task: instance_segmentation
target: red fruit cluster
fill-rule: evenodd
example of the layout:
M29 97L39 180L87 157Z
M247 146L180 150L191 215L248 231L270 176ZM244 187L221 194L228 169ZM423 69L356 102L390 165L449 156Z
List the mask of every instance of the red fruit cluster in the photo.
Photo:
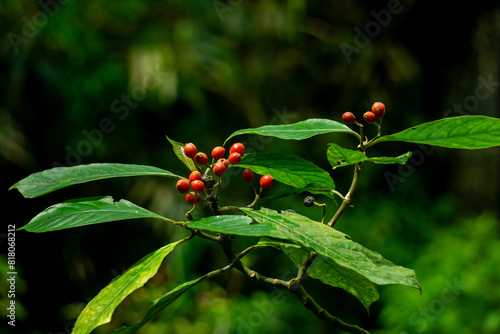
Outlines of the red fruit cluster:
M382 118L385 114L385 105L381 102L376 102L372 104L371 111L368 111L363 114L363 119L369 124L373 124L376 120L376 118ZM354 114L352 112L348 111L349 112L345 112L342 116L343 121L347 124L351 124L356 122L356 118Z
M231 146L229 150L229 157L224 158L226 151L223 146L217 146L210 152L213 159L210 165L206 154L197 150L196 146L192 143L187 143L183 148L184 154L189 158L193 159L200 167L206 165L208 168L206 173L212 172L215 176L220 178L230 167L241 163L242 158L245 153L245 146L241 143L236 143ZM208 184L207 179L208 175L203 175L200 171L196 170L190 174L188 179L180 179L176 184L176 189L181 193L186 195L186 201L190 204L197 204L201 199L202 194L205 192L209 195L215 183L212 178L212 183ZM251 183L253 180L253 172L249 169L245 169L242 174L245 181ZM264 184L263 188L269 187L273 182L268 180Z

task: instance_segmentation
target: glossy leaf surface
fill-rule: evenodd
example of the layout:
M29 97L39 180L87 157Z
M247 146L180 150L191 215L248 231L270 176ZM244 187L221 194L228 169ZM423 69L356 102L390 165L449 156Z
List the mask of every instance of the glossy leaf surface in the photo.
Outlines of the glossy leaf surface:
M100 325L110 322L115 308L130 294L145 284L150 278L156 274L164 258L179 244L184 241L183 240L164 246L156 251L145 256L126 271L115 279L90 301L79 316L72 331L73 334L87 334Z
M500 146L500 119L484 116L459 116L446 118L431 122L424 123L410 128L394 134L380 137L376 142L395 141L400 141L438 146L442 147L460 149L477 149Z
M270 136L282 139L303 140L317 135L331 133L348 133L356 136L359 135L344 124L328 119L309 119L292 124L274 125L266 125L256 128L250 128L239 130L233 133L226 139L225 143L235 136L245 134L254 134L266 136Z
M27 224L21 228L30 232L46 232L76 227L107 222L139 218L153 218L164 219L164 217L136 205L126 200L115 201L109 196L97 197L77 199L63 202L49 207L36 216Z
M166 170L151 166L113 163L95 163L70 167L59 167L32 174L13 185L10 189L18 189L25 198L31 198L43 195L65 187L97 180L121 177L142 176L159 176L177 178L181 177Z

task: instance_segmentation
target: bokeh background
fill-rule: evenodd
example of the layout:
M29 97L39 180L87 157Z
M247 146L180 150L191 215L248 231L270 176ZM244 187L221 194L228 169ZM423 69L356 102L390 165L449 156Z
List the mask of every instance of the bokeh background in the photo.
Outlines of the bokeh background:
M340 121L343 112L350 109L359 117L376 101L383 101L387 108L383 133L395 132L419 123L462 114L500 116L500 7L497 2L488 2L358 1L181 1L134 0L92 1L4 1L0 7L0 167L2 171L2 209L0 305L4 317L7 305L6 224L23 225L48 206L72 198L105 195L124 198L165 216L180 220L188 208L174 188L174 181L152 177L109 180L67 188L36 199L25 199L16 191L6 192L12 184L32 173L56 166L106 162L150 164L187 176L187 170L176 158L165 136L180 142L193 142L206 153L237 129L271 124L286 124L317 116ZM372 305L369 314L353 296L310 279L304 283L315 299L331 313L376 333L500 333L500 196L500 148L470 151L439 149L407 144L380 144L372 154L397 155L413 150L414 158L405 166L366 166L354 203L336 227L393 262L416 270L423 292L400 286L381 286L381 300ZM147 253L185 236L185 232L155 220L117 222L44 234L17 233L17 321L14 329L2 318L2 333L68 333L82 307L115 277ZM301 306L294 296L247 281L239 272L230 272L195 287L139 332L144 333L336 333ZM110 324L97 328L94 333L109 333L115 328L140 321L149 302L177 285L224 265L224 254L204 240L195 240L173 251L152 281L121 303ZM331 170L324 154L329 141L353 148L352 139L338 134L294 142L248 136L237 138L256 151L295 153L330 171L340 192L346 192L352 173L350 169ZM295 269L288 259L276 251L257 251L245 260L265 274L290 278ZM251 191L236 174L227 179L224 197L228 203L243 205L251 202ZM321 210L302 208L302 195L268 204L275 209L290 208L319 220ZM282 191L285 187L277 184L269 193ZM336 207L330 202L328 214Z

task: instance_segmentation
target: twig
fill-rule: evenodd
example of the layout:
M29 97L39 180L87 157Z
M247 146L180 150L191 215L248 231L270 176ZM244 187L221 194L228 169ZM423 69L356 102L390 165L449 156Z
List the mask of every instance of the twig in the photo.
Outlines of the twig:
M332 327L341 329L350 333L369 334L368 331L358 326L349 324L343 321L339 318L332 315L316 303L316 302L307 292L303 287L304 286L300 286L294 290L291 290L300 300L303 305L308 309L314 313L318 318L323 320L327 322L332 325Z
M356 188L359 181L359 177L361 172L362 162L355 164L354 174L351 185L340 206L336 213L328 223L327 225L331 227L333 227L347 207L350 205L352 196Z

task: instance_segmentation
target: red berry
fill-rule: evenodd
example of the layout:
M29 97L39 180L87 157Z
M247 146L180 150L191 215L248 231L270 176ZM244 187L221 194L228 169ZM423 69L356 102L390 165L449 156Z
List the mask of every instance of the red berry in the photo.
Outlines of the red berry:
M205 190L205 186L204 183L200 180L196 180L192 182L191 185L192 190L196 193L200 193L204 191Z
M224 147L220 146L218 146L213 149L211 154L213 158L213 159L217 160L223 157L225 153L225 151Z
M202 152L196 153L195 160L198 164L203 165L207 164L208 160L208 158L206 154Z
M226 171L226 167L224 163L220 161L216 163L213 168L213 171L216 176L221 177L224 173Z
M230 153L238 152L241 156L243 156L245 152L245 148L243 144L241 143L234 143L230 148Z
M260 182L260 186L265 189L268 188L269 188L272 186L274 179L271 175L265 175L261 177Z
M189 177L189 181L192 182L196 180L201 180L202 174L198 171L192 171Z
M216 162L219 163L217 162L222 162L224 164L226 171L229 167L229 163L227 159L221 158L223 159L220 159Z
M383 103L379 102L375 102L372 106L371 110L375 115L377 117L381 118L384 116L385 112L385 106Z
M196 146L192 143L187 143L184 147L184 154L189 158L194 158L197 152L197 150Z
M191 193L186 194L186 202L189 204L194 205L198 203L199 203L200 199L199 196L198 198L194 192L189 192Z
M188 180L184 179L181 179L177 181L176 186L177 191L178 191L181 193L186 193L189 191L190 187L190 183Z
M252 183L254 176L254 175L251 169L246 169L242 172L242 176L244 180L248 183Z
M352 112L348 111L349 112L345 112L342 116L343 121L348 124L351 124L355 122L356 120L355 116Z
M375 122L376 118L375 114L373 112L369 111L368 111L364 113L363 117L366 122L370 124Z
M240 163L241 161L241 156L238 152L234 152L230 154L228 158L228 162L232 164L232 165L236 165Z

